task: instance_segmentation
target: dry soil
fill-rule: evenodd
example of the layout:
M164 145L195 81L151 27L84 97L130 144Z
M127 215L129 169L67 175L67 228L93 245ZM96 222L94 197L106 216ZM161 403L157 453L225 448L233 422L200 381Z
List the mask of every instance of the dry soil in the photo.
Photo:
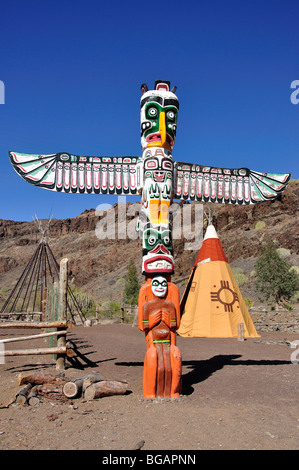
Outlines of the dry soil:
M181 398L174 400L170 399L144 400L142 390L142 379L145 344L144 336L137 328L127 324L76 326L68 334L68 338L76 347L77 353L72 362L67 361L65 375L71 378L93 371L99 373L105 379L119 379L128 381L128 391L126 395L106 397L90 401L79 398L64 403L56 399L46 398L37 406L25 406L14 404L0 409L0 450L27 450L34 449L67 450L76 449L131 450L141 441L145 441L142 450L213 450L230 449L271 450L275 449L293 450L298 448L299 437L298 380L299 365L293 359L299 359L299 342L293 350L291 343L299 340L298 334L286 332L262 332L260 338L241 341L235 339L177 338L177 344L181 350L183 363L183 385ZM20 372L39 371L56 374L55 363L51 356L6 357L5 364L0 365L0 403L5 404L11 400L19 388L17 379ZM17 331L1 330L0 339L14 335ZM29 347L21 342L11 344L9 349ZM45 339L28 344L32 347L44 346ZM18 330L19 335L35 331Z

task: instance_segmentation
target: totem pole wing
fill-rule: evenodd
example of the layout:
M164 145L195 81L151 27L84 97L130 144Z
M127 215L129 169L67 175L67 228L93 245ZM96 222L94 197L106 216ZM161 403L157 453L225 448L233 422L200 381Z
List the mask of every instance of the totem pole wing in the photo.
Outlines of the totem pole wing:
M9 157L14 168L23 179L30 183L40 187L55 191L70 193L118 194L127 194L129 195L137 193L137 161L139 157L89 157L79 156L67 153L60 153L48 155L30 154L19 153L9 151Z
M253 171L246 168L232 169L209 167L193 164L189 164L181 162L174 162L174 199L183 199L191 201L195 200L199 201L240 204L251 204L276 199L286 188L291 174L264 173Z

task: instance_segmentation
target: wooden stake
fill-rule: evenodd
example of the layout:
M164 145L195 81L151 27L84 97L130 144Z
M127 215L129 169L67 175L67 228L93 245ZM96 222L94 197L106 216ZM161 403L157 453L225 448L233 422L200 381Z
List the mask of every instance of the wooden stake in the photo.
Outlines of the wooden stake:
M45 287L43 288L43 292L42 309L42 314L41 318L43 322L44 321L46 320L46 311L47 295L47 288Z
M68 259L65 258L60 261L60 270L59 293L59 320L66 320L67 300L67 277ZM65 353L57 354L56 365L56 370L65 370ZM61 335L57 340L57 347L66 348L66 335Z
M238 341L244 341L244 323L238 323Z
M68 264L68 260L67 258L63 258L60 263L60 269L59 290L59 320L64 320L66 319L67 307L67 276Z

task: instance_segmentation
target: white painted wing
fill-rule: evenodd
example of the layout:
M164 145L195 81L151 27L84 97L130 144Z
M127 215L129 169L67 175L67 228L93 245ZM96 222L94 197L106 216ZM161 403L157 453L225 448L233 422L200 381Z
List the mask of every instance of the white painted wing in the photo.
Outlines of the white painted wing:
M23 179L30 183L40 187L55 191L70 193L120 194L136 194L137 190L137 178L136 165L139 157L87 157L79 156L67 153L60 153L49 155L28 154L13 152L10 151L9 154L11 162L14 168Z
M273 200L279 196L286 188L291 174L262 173L250 170L246 168L232 169L209 167L193 164L189 164L181 162L174 162L174 199L194 200L208 202L228 203L237 204L252 204L265 201Z

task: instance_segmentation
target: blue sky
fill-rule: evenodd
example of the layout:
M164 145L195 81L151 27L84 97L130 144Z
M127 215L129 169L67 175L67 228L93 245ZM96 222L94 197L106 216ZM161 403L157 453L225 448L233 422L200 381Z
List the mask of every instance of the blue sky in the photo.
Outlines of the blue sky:
M63 151L84 155L141 155L140 136L140 84L146 82L151 89L156 79L170 80L177 87L180 109L176 142L173 153L174 160L231 168L246 166L254 170L269 172L291 172L293 178L299 179L298 159L299 135L299 106L291 103L291 82L299 79L299 3L295 0L193 0L165 2L66 0L55 1L11 0L0 4L0 79L5 85L5 104L0 104L1 211L0 218L14 220L31 220L36 215L41 219L52 213L54 218L74 217L86 209L95 208L100 204L117 202L117 198L97 195L61 194L37 188L23 181L12 168L8 156L8 150L27 153L54 153Z

